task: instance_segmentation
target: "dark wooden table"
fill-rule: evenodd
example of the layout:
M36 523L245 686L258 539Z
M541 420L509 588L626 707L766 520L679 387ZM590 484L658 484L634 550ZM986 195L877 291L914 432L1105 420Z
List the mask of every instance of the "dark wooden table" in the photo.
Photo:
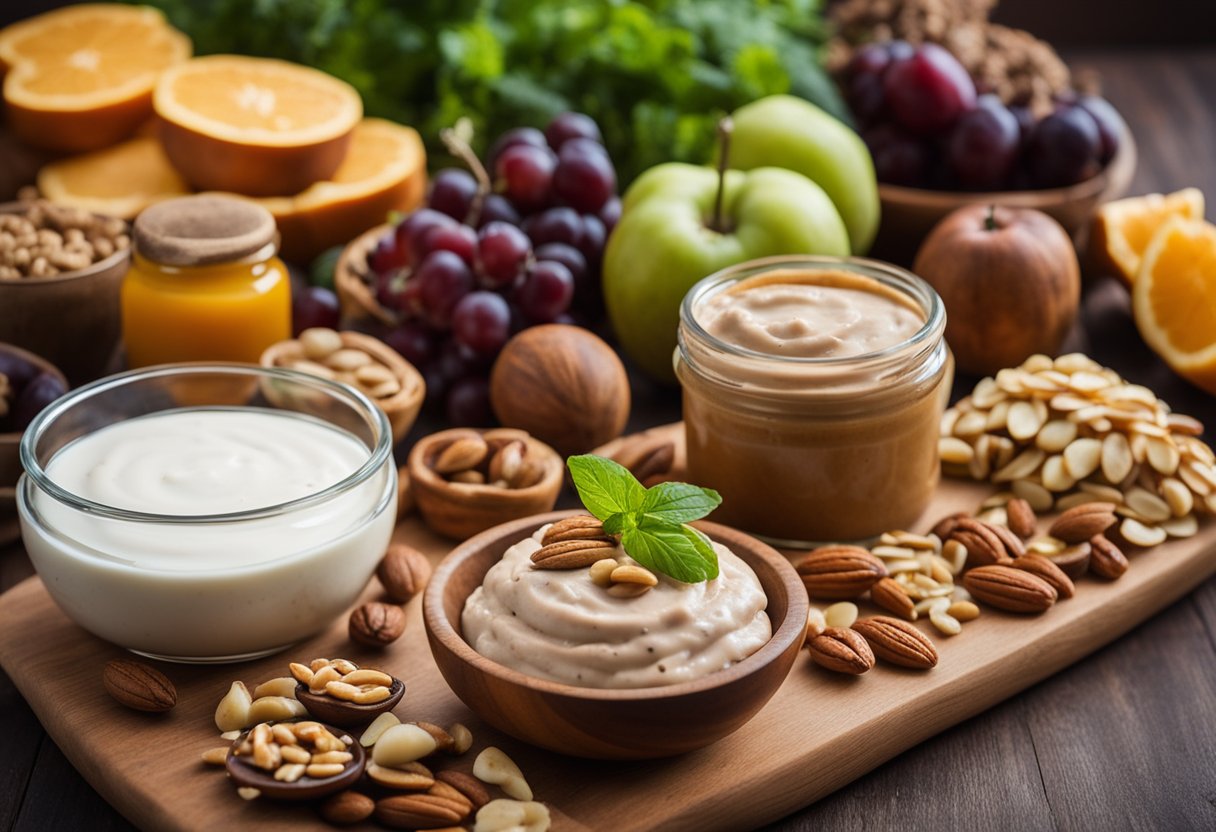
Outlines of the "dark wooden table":
M913 749L829 797L767 828L776 831L865 829L1018 830L1216 829L1216 583L1215 579L1126 636L1055 677ZM1132 53L1092 52L1069 54L1073 66L1099 70L1108 95L1130 123L1139 143L1140 166L1131 192L1163 191L1195 184L1216 200L1216 50ZM131 828L71 767L10 681L0 673L0 827L26 831ZM1074 333L1072 346L1087 351L1136 382L1150 386L1179 411L1189 412L1216 427L1216 399L1180 381L1142 345L1129 316L1125 291L1110 281L1095 281L1086 290L1081 331ZM677 420L679 404L673 393L639 385L632 429ZM11 587L33 571L20 547L0 550L0 589Z

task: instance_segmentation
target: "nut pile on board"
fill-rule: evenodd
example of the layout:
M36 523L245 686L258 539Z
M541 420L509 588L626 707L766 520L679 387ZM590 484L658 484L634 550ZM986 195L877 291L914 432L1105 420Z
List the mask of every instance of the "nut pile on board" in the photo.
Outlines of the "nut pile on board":
M1018 496L1038 512L1065 510L1096 501L1112 504L1124 540L1137 546L1153 546L1171 537L1189 537L1198 530L1197 514L1216 512L1216 454L1200 438L1204 426L1192 417L1174 413L1147 388L1125 382L1113 371L1078 353L1054 359L1036 354L1021 365L980 381L973 392L943 414L939 447L945 473L997 484L1005 489L989 503L993 507Z
M559 520L548 526L542 536L541 547L531 555L532 567L539 569L571 569L588 568L591 581L614 597L631 598L641 596L658 584L658 578L653 572L638 564L626 561L615 536L606 533L600 520L590 515L579 515Z

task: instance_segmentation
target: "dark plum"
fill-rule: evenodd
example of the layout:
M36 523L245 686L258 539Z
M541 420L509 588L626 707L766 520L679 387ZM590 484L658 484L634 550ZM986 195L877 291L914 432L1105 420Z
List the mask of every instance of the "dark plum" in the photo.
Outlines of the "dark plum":
M1096 121L1087 111L1078 106L1060 108L1039 122L1032 135L1026 154L1031 182L1038 188L1064 187L1093 177L1100 169L1101 137Z
M967 71L951 53L937 44L927 43L917 48L910 58L893 62L883 76L886 103L896 121L911 132L922 135L936 135L948 130L963 113L974 106L976 98L975 85Z
M1077 99L1076 105L1092 116L1099 130L1101 145L1099 160L1103 164L1107 163L1117 152L1123 131L1123 120L1114 107L1102 97L1084 94Z
M1004 185L1017 158L1020 141L1020 133L1017 119L995 95L987 94L979 97L975 108L963 114L954 126L947 143L946 158L954 176L963 188L970 190L998 190Z

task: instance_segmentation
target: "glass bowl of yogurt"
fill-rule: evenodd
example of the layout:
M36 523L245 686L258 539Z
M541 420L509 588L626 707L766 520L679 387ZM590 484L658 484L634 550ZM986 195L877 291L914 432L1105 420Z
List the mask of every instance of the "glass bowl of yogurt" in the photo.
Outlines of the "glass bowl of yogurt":
M809 601L797 573L783 555L750 535L708 521L696 523L719 551L720 577L701 584L680 584L664 577L641 598L615 598L591 584L586 570L530 570L529 554L539 548L539 536L550 523L579 512L556 512L512 521L487 530L456 547L436 569L424 593L423 616L432 654L449 687L467 706L496 728L533 745L578 757L625 760L672 756L709 745L741 727L763 707L788 675L805 638Z
M184 364L152 367L105 378L75 390L44 410L25 432L20 450L25 473L18 485L18 507L24 544L50 595L70 618L93 634L139 654L171 661L201 663L241 661L277 652L325 628L353 602L365 586L389 542L396 515L396 477L388 419L370 399L352 388L300 372L238 364Z

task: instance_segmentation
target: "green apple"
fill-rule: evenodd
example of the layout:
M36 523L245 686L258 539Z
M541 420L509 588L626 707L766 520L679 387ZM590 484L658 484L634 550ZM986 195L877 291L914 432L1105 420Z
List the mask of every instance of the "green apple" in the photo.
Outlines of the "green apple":
M623 199L623 215L608 241L603 263L603 286L607 310L622 347L647 373L661 380L674 381L672 362L682 298L697 281L725 267L760 257L785 254L849 255L850 247L845 224L825 191L803 175L779 168L758 168L749 172L726 170L723 181L720 231L711 227L719 185L719 174L711 168L670 162L648 170L634 182Z
M880 207L872 158L860 136L848 126L808 101L788 95L772 95L743 106L732 114L733 131L729 153L729 167L740 170L774 166L799 172L821 186L835 205L848 230L853 254L864 254L872 243L878 227Z

